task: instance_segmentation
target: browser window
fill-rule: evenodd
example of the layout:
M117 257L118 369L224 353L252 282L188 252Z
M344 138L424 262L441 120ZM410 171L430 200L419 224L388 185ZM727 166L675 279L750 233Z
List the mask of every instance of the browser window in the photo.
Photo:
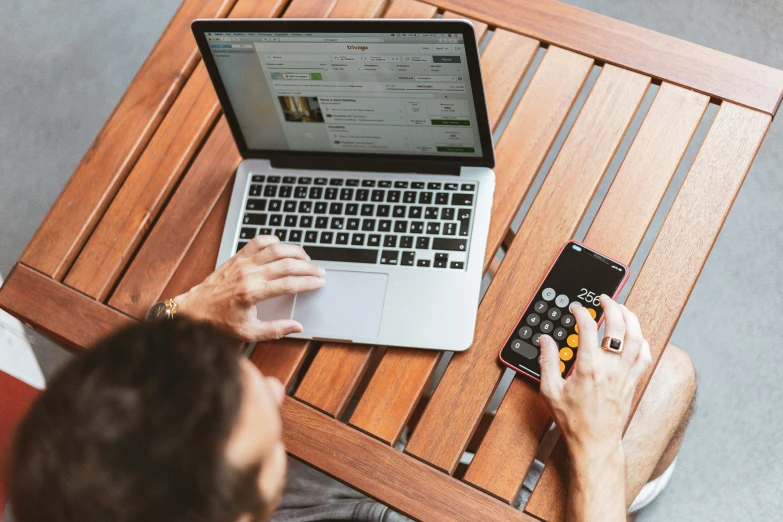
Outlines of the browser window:
M303 33L206 33L208 41L247 145L251 149L478 157L482 154L464 43L461 34L373 33L369 34Z

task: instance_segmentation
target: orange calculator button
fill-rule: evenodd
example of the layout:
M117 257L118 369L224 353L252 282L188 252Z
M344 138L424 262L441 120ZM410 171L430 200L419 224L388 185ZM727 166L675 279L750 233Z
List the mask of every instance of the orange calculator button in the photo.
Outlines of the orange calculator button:
M597 318L596 317L596 311L592 308L587 308L587 310L593 319Z
M574 348L578 346L578 335L574 334L568 336L567 341L568 346Z
M578 329L578 325L575 325L574 327L575 329L575 331L578 335L579 330Z
M560 350L560 358L564 361L568 361L572 359L573 357L573 351L570 347L565 347Z
M560 369L561 375L565 370L565 365L561 360L560 362Z

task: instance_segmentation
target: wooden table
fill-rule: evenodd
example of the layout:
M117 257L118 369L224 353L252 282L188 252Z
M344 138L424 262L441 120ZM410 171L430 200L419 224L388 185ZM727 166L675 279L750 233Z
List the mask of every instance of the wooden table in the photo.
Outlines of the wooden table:
M710 126L626 301L638 314L658 361L782 98L783 72L550 0L393 0L185 0L38 230L0 292L0 306L68 348L82 349L114 330L142 318L150 304L188 289L213 270L238 155L188 26L197 17L393 17L397 18L470 17L486 44L481 55L491 126L496 129L504 113L512 114L497 144L497 184L485 268L501 249L505 255L479 308L474 346L452 358L402 452L394 446L423 397L441 354L429 351L286 340L257 345L250 358L264 373L280 377L294 397L284 403L285 439L289 453L413 517L428 520L506 520L563 519L565 492L558 466L548 465L524 513L509 507L550 421L532 384L514 379L467 469L457 466L504 371L495 359L499 348L533 290L563 243L573 237L634 117L643 120L621 165L584 239L588 245L630 265L699 124ZM579 113L516 234L509 227L572 108ZM516 107L509 106L525 74L532 77ZM635 115L649 90L657 90L647 114ZM713 120L702 121L709 104L719 105ZM651 368L636 394L637 405L652 372ZM589 74L600 67L595 84L585 87ZM581 107L574 105L583 88L587 98ZM562 446L554 451L554 465L562 458Z

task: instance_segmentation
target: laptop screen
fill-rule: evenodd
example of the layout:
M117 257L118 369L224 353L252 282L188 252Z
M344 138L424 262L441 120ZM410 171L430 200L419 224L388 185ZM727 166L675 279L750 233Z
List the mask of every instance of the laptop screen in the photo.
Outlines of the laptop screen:
M483 156L481 130L488 134L485 106L478 115L466 44L472 45L475 57L475 41L459 32L272 32L204 31L204 37L246 148L252 151L306 151L311 152L424 156L431 158L479 158ZM473 79L479 79L480 104L484 98L478 71L473 71Z

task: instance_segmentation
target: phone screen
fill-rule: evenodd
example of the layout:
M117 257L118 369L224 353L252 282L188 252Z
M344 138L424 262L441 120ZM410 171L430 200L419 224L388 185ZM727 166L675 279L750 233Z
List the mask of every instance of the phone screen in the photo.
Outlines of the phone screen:
M574 318L568 309L571 303L585 306L598 323L601 319L603 312L598 299L602 293L613 297L626 277L626 267L578 243L570 242L564 248L511 334L501 352L501 359L515 369L536 378L540 379L539 352L539 337L543 334L550 335L558 345L560 354L560 369L563 376L567 375L575 361L578 349L578 329Z

